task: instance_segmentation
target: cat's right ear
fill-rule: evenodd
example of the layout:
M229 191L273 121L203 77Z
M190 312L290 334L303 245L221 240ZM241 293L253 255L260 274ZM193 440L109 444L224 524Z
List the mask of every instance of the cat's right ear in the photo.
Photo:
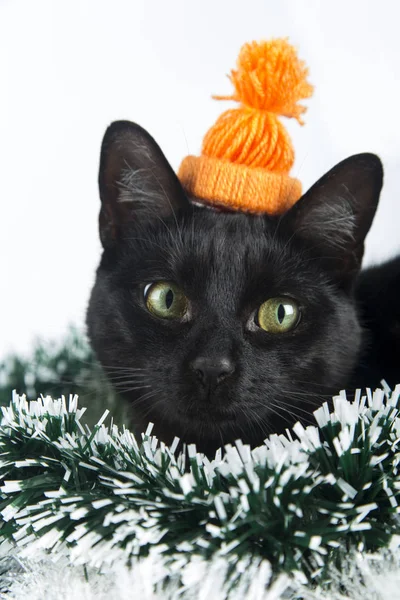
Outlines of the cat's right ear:
M148 132L138 125L128 121L118 121L111 124L106 131L102 143L99 174L99 187L101 202L99 221L101 241L104 247L113 246L118 240L124 225L136 219L163 218L189 206L189 202L177 177L158 145Z
M372 223L378 203L383 181L383 169L380 159L374 154L365 153L351 156L334 167L317 182L310 189L284 216L283 220L289 224L295 236L300 238L315 252L325 264L327 270L331 272L335 279L339 279L345 284L351 280L360 268L364 250L364 241Z

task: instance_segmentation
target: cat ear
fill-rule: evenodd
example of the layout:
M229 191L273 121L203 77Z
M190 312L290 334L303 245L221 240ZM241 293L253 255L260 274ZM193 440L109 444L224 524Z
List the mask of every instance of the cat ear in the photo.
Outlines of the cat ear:
M300 236L324 261L328 269L335 272L336 276L344 280L353 277L360 267L364 249L364 241L372 223L378 203L383 181L383 168L380 160L376 155L366 153L352 156L338 164L320 179L293 207L285 216L289 221L296 236Z
M99 176L99 186L101 202L101 208L99 220L100 236L103 246L113 245L117 240L124 224L139 218L163 218L175 213L182 208L189 206L189 202L177 177L155 140L139 125L126 121L118 121L111 124L104 135L101 152Z

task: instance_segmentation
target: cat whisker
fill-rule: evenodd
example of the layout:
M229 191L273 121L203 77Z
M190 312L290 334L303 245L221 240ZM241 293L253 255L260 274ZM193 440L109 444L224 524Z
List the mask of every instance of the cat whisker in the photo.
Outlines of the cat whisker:
M164 421L164 417L167 411L167 406L165 406L165 402L164 398L160 398L154 402L152 402L151 406L149 406L147 410L145 410L141 416L145 419L146 419L153 409L158 406L164 404L164 409L162 413L160 421L162 422ZM153 395L151 395L143 399L147 401L153 397L156 396L158 392L160 391L156 390Z
M139 390L151 388L152 386L149 384L145 385L142 385L129 387L119 386L115 385L118 389L119 393L124 394L130 393L130 392Z
M259 425L260 425L259 421L259 417L254 410L250 407L248 412L254 417L254 421ZM248 420L248 424L253 434L256 435L256 430L255 425L252 420ZM242 407L242 412L245 417L247 417L246 412ZM262 431L264 431L264 427L261 427Z
M278 416L281 420L282 418L281 410L280 412L275 406L275 405L270 404L268 407L269 412L270 412L274 415ZM288 428L293 421L293 418L290 422L286 419L285 421L284 419L284 423ZM292 418L294 414L287 410L282 411L288 413ZM270 429L272 430L272 424L270 424ZM273 430L272 433L277 433Z
M273 403L277 406L285 406L294 410L298 413L303 413L310 416L311 419L313 414L314 410L310 410L315 408L315 410L321 406L317 404L316 404L311 407L311 409L309 410L305 409L298 405L280 400L279 401L278 403Z
M90 368L93 368L94 364L101 368L101 370L113 370L124 371L125 369L136 370L149 370L147 369L139 368L135 367L123 366L119 365L101 364L98 360L94 358L90 360L88 360L81 358L73 358L77 362ZM35 361L33 361L29 364L36 368Z
M243 415L245 416L247 423L251 430L252 433L256 438L257 434L255 423L257 423L257 425L261 430L263 436L267 436L269 432L270 424L263 418L260 419L260 415L257 414L251 407L247 407L248 412L254 417L254 421L247 419L248 415L244 409L244 408L240 407Z
M306 411L302 411L306 416L299 415L299 407L292 407L288 408L279 404L270 403L267 407L275 410L275 414L282 417L281 412L287 413L292 419L293 422L293 418L300 420L304 423L308 424L312 424L314 423L310 414Z
M158 389L152 390L143 394L137 398L135 398L131 401L131 405L135 407L137 405L147 400L151 397L162 393L162 390Z
M272 425L269 420L265 417L264 417L260 419L258 417L262 431L264 440L274 433L274 431Z
M318 387L323 388L326 390L326 384L322 383L315 382L310 379L308 380L304 380L300 379L296 376L295 380L297 385L298 384L303 384L307 386L307 390L309 388L310 384L314 387ZM280 380L285 381L285 378L281 378L276 381L275 385L279 387Z
M129 380L131 379L136 381L141 379L143 380L148 378L149 377L147 373L126 373L123 375L110 375L106 378L111 382Z
M269 409L270 405L278 409L282 409L282 411L291 412L292 415L296 411L297 413L297 411L305 413L306 415L310 415L310 412L304 409L302 409L297 405L293 403L289 402L285 402L285 401L280 399L278 400L269 400L267 404L263 406L267 408Z
M147 371L150 369L144 368L133 367L127 366L119 366L103 365L103 369L107 371L110 370L120 372L133 372L131 371L140 372Z
M292 417L298 418L304 421L308 421L311 425L313 423L312 416L309 411L303 409L295 405L290 404L283 401L279 400L280 403L269 400L267 404L261 402L253 401L252 404L263 408L269 410L279 417L283 417L282 416L281 412L288 414ZM299 414L303 412L306 416L306 418Z
M222 428L217 424L217 431L221 441L221 449L223 449L225 445L225 441L224 440Z
M242 423L237 420L235 424L236 426L243 435L244 437L245 435L245 430L242 424ZM246 417L245 420L246 424L248 421L247 416L245 412L241 406L238 407L242 414ZM229 439L228 442L230 443L234 443L235 440L231 439ZM236 436L236 439L238 439L238 436Z
M246 409L254 418L254 421L261 430L264 439L273 433L273 428L267 417L259 415L256 411L252 410L252 408L247 406ZM243 411L246 416L247 417L246 411ZM254 428L254 432L256 432L255 427Z
M305 393L287 391L280 389L281 393L288 397L298 400L303 404L314 406L317 408L322 404L324 400L331 399L331 396L314 395L309 393L303 392ZM280 398L278 402L285 402L285 400Z

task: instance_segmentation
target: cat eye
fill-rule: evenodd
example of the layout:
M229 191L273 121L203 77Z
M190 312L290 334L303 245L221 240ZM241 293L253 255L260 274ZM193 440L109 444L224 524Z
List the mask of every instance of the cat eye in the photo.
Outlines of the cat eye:
M295 328L299 322L300 312L298 305L294 300L287 298L278 298L269 299L261 305L256 316L258 326L265 331L271 333L282 333L287 332Z
M174 284L169 282L157 282L146 286L144 290L144 294L146 306L149 311L156 316L163 319L180 319L184 317L188 308L188 300L180 288Z

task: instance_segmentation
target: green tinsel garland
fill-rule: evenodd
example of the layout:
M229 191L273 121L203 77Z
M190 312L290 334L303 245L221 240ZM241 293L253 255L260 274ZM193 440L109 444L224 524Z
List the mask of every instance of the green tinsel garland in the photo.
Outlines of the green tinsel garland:
M132 563L154 551L163 556L166 565L186 564L196 556L207 561L223 557L228 563L227 575L234 586L247 575L243 564L270 564L273 574L302 572L309 580L323 581L327 567L340 564L344 551L355 549L367 552L396 546L400 536L400 448L399 384L393 392L387 389L357 394L352 402L343 393L335 398L333 413L324 405L314 413L318 426L304 428L298 424L288 436L272 436L259 448L252 450L239 441L211 462L189 445L186 453L176 454L176 444L169 448L152 436L149 429L140 444L127 429L104 425L103 418L93 430L80 422L84 409L78 409L77 396L53 401L49 396L30 403L15 394L9 407L2 407L3 418L0 430L0 493L1 535L4 540L12 540L25 555L31 556L41 549L51 550L52 556L68 556L73 562L98 568L119 561Z

